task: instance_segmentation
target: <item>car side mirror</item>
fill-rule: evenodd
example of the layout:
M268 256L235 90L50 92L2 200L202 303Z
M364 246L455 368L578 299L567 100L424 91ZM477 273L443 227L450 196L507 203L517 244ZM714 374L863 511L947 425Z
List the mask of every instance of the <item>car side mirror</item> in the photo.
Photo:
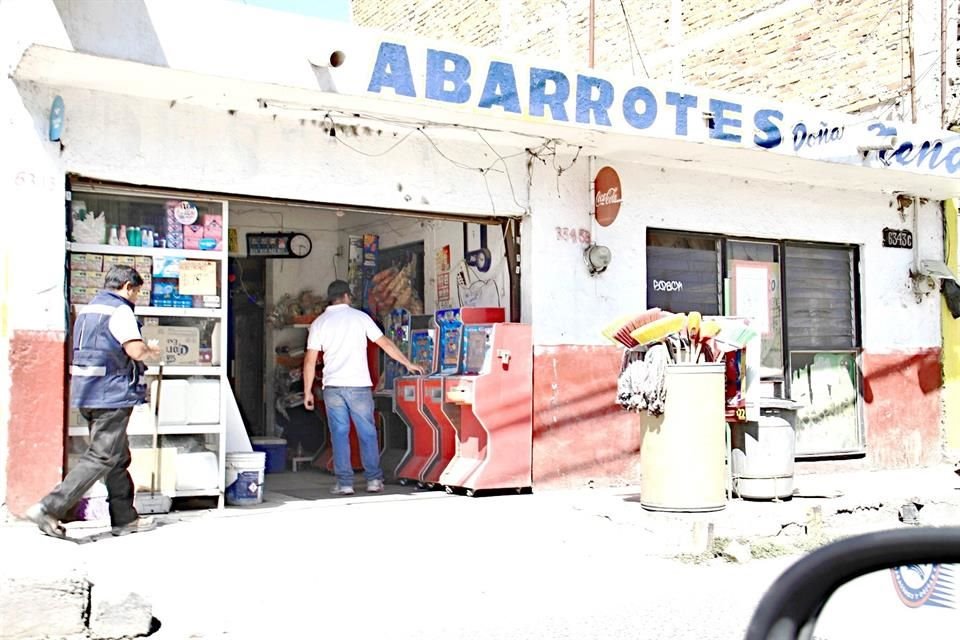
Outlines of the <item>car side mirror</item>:
M960 605L953 581L960 576L960 559L960 527L912 527L854 536L832 543L801 558L777 578L757 605L745 636L745 640L827 640L856 637L900 637L890 633L895 626L904 625L916 634L932 624L939 629L939 635L954 633L960 618ZM880 634L869 632L869 624L880 628Z

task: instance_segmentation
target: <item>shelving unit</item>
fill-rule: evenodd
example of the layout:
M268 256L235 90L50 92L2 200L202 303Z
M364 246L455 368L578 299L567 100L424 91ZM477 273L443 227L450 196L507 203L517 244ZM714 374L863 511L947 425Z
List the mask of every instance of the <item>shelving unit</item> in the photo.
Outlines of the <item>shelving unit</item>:
M71 259L74 253L102 257L105 264L110 256L121 256L136 259L150 258L150 264L158 259L173 258L216 262L218 271L216 282L219 307L135 306L135 314L143 321L153 318L159 326L204 327L209 329L211 321L219 324L219 330L212 333L205 348L209 350L211 359L219 357L221 362L201 364L198 352L196 360L183 362L168 361L163 367L163 380L192 378L215 379L219 381L219 421L211 424L164 424L157 429L160 436L201 435L206 448L215 452L217 457L218 476L209 488L198 490L175 490L171 497L217 497L219 508L224 505L226 443L227 394L231 393L225 364L227 351L227 252L228 202L220 200L189 200L198 210L200 224L204 214L217 218L222 234L219 249L208 250L119 245L66 241L66 248ZM71 211L77 201L83 201L90 211L105 211L107 224L149 226L168 236L181 231L168 220L170 203L183 202L183 197L161 193L153 194L96 188L92 190L76 189L71 195ZM141 420L128 429L129 436L153 436L152 423ZM71 438L89 438L89 430L83 426L67 425L67 436ZM158 365L149 365L146 373L149 387L160 371ZM82 310L87 300L77 298L78 304L71 304L74 313ZM74 301L72 270L67 276L71 284L71 303ZM160 400L162 405L166 397L161 389ZM181 283L176 280L180 297L185 297L179 289ZM172 360L179 360L179 355L169 355ZM92 278L93 272L87 269L86 274ZM88 294L93 284L86 284Z
M267 365L265 373L265 378L270 381L266 389L266 401L267 405L266 420L266 435L271 436L276 434L276 403L277 397L275 379L276 371L278 367L276 348L283 345L292 346L305 346L309 324L290 324L278 327L273 327L267 334L265 342L265 354Z

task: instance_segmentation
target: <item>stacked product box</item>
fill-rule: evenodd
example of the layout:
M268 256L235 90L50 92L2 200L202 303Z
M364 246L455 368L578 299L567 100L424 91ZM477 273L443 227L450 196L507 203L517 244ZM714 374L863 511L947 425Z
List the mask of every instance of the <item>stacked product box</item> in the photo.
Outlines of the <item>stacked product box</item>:
M70 304L88 304L104 286L106 274L112 266L123 265L135 268L140 274L144 281L140 296L135 304L139 306L145 306L150 304L152 281L152 258L139 256L124 256L77 253L70 253Z
M179 288L180 266L184 259L180 258L163 257L153 260L153 273L154 281L151 302L154 307L192 308L194 304L194 295L179 295Z

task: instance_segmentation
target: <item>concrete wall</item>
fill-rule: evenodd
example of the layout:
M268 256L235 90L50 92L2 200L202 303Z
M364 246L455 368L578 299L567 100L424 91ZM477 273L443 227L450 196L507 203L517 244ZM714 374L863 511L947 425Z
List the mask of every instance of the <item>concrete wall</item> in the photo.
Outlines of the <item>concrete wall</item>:
M533 267L532 294L535 319L535 473L543 485L572 486L605 477L626 482L637 480L637 452L641 444L638 419L613 407L621 349L606 345L600 329L616 316L646 307L645 236L647 227L708 232L744 237L838 242L859 245L861 257L864 405L868 466L895 467L928 464L940 458L939 298L933 293L916 302L908 275L913 260L912 252L881 247L881 228L909 226L887 196L751 181L689 171L668 170L636 164L614 164L622 179L624 200L617 221L607 229L592 226L586 184L589 171L585 162L564 174L559 189L538 189L532 196ZM587 229L595 240L610 247L613 257L608 271L590 278L579 257L580 247L557 234L556 228ZM921 257L938 257L943 236L938 202L922 205L917 242ZM549 182L550 174L535 173L535 185Z
M50 101L41 110L31 111L23 103L10 75L25 48L31 41L69 47L62 25L51 3L7 0L0 4L0 134L6 152L0 155L0 187L6 213L0 238L0 259L3 275L0 297L0 354L9 365L0 366L0 503L21 506L38 495L22 488L43 486L49 489L61 478L63 404L42 399L63 396L64 285L63 246L40 239L65 237L64 174L58 163L59 146L47 140L47 117ZM44 460L46 465L24 464L31 460ZM16 457L20 464L10 464Z

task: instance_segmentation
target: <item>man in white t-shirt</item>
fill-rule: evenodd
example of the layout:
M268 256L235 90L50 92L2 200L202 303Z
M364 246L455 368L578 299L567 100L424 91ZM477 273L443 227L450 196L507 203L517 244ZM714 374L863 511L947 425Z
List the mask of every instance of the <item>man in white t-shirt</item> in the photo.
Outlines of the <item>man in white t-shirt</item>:
M146 394L144 358L160 356L160 347L144 344L133 308L145 281L133 267L116 265L107 272L103 289L90 303L80 308L73 329L73 349L71 363L71 405L79 410L82 424L88 427L90 443L87 450L57 487L23 514L47 534L62 537L65 533L60 523L98 479L103 479L107 487L109 512L114 535L119 535L153 528L150 519L140 519L134 505L134 486L128 471L131 459L126 428L134 406L144 403Z
M327 297L330 305L310 326L303 372L304 386L304 407L313 411L315 404L313 386L318 353L323 352L323 372L322 377L323 397L332 443L335 473L337 481L331 492L337 495L353 495L353 474L349 436L351 417L356 428L368 492L381 492L383 488L383 474L380 464L378 437L374 423L374 408L371 377L369 372L367 356L367 340L376 343L389 356L404 366L410 373L423 375L423 368L411 362L389 338L383 334L368 314L350 306L352 296L348 282L336 280L328 286Z

